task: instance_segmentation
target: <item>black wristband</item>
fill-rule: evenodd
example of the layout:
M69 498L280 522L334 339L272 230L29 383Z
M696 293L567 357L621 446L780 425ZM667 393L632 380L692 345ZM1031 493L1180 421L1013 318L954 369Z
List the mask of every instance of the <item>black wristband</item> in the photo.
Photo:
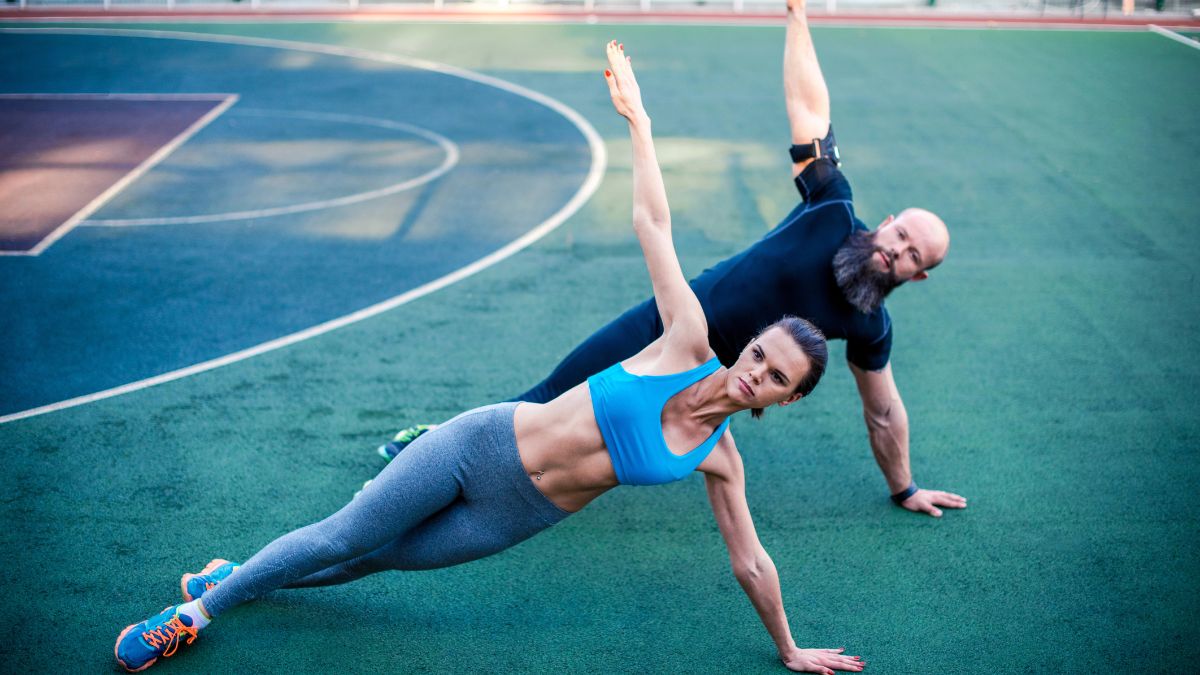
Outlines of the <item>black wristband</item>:
M898 493L891 495L891 499L895 504L900 505L919 490L915 482L910 482L910 485L904 490Z

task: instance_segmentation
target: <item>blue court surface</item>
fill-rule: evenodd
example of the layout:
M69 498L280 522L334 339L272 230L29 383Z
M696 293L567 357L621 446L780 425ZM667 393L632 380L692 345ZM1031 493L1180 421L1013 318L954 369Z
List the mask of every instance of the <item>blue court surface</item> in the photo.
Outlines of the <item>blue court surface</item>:
M0 380L20 384L0 388L0 416L131 383L233 353L347 315L421 286L505 246L555 214L580 190L594 158L580 127L554 109L524 95L428 65L320 52L301 44L262 46L224 42L67 32L63 34L6 34L0 41L0 78L7 93L233 94L236 102L40 255L0 259L0 286L7 302Z

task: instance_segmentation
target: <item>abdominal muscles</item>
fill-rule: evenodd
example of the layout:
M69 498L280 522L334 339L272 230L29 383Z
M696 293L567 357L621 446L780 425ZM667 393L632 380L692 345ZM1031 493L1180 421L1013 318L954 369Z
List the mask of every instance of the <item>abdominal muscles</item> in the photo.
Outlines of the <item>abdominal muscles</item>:
M546 404L521 403L516 410L514 423L518 448L523 466L536 487L551 501L564 510L574 512L617 484L616 474L593 413L588 385L585 381Z

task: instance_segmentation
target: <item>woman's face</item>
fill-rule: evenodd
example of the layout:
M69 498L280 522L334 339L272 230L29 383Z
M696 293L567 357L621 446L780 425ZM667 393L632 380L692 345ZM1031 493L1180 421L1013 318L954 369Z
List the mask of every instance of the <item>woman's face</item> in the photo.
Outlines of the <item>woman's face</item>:
M768 330L756 338L744 348L737 361L730 369L727 387L730 397L749 408L764 408L777 403L788 405L801 397L794 393L798 384L809 372L811 364L807 356L791 336L784 329L776 327Z

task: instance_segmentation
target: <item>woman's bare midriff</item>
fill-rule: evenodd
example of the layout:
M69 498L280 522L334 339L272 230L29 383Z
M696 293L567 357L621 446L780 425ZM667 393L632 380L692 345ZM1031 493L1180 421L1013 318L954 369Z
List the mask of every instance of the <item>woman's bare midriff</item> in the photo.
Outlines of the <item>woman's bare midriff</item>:
M520 403L515 412L514 423L519 454L523 465L535 487L554 504L568 512L576 512L618 483L609 455L593 413L587 383L581 383L548 404Z

